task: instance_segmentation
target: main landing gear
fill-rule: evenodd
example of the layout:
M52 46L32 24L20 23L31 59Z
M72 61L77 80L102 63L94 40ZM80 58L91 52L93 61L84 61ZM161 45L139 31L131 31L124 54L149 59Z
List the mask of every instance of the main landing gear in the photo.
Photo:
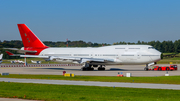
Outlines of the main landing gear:
M149 70L148 65L147 63L146 66L144 69L146 71L148 71Z
M93 71L95 69L92 67L97 67L97 65L92 66L94 65L89 65L87 62L84 67L81 68L82 71ZM98 68L98 70L105 70L105 65L100 65Z
M93 66L91 65L90 65L86 63L85 62L85 66L80 69L83 71L93 71L95 69L91 67Z
M105 70L105 65L100 65L100 67L98 67L98 70Z

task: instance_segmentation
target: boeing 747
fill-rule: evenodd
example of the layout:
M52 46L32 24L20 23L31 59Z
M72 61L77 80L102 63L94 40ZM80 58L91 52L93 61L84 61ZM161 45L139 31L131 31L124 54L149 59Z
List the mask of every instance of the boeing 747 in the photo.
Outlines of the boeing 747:
M17 24L23 43L24 47L17 51L20 53L24 53L26 55L20 55L20 57L35 57L42 58L48 61L55 60L55 61L66 62L70 62L80 64L85 64L83 65L85 66L80 69L84 71L87 70L94 70L94 68L98 68L98 70L105 70L105 65L135 65L146 64L146 66L143 70L148 70L148 66L149 64L153 64L158 61L161 60L161 52L160 52L153 47L149 45L116 45L106 46L94 48L90 47L82 48L72 48L68 47L64 48L50 47L46 46L32 31L24 24Z

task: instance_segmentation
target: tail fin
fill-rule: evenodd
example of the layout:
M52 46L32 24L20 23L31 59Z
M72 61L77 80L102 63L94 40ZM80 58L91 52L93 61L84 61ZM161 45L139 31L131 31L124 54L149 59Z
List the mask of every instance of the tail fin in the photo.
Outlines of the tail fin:
M27 47L38 48L42 47L40 48L46 48L47 46L43 44L43 43L30 29L24 24L17 24L17 25L19 29L20 34L23 42L24 47L26 48Z

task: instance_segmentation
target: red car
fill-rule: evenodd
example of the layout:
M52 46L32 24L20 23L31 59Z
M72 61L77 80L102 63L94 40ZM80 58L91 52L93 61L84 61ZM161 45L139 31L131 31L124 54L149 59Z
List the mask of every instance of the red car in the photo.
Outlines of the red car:
M174 70L177 70L177 65L170 65L170 67L174 68Z
M154 66L154 68L150 70L155 70L164 71L170 71L177 70L177 65L172 65L168 66Z

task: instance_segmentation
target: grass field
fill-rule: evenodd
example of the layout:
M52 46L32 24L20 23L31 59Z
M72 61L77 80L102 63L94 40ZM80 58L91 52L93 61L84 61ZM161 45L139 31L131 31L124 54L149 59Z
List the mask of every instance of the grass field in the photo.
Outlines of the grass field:
M110 87L104 87L88 86L84 86L64 85L56 85L38 84L14 83L0 82L0 97L14 97L26 99L42 100L49 101L178 101L179 99L180 94L180 90L165 90L151 89L131 88Z
M163 59L157 62L157 64L170 64L168 63L173 62L173 64L180 64L180 54L172 53L163 53Z
M84 81L94 81L111 82L122 82L139 83L151 83L168 84L180 84L180 76L168 76L152 77L129 77L131 78L125 77L108 76L80 76L76 75L75 77L65 77L61 75L35 75L19 74L21 75L15 74L9 74L11 75L4 76L0 76L0 78L18 78L35 79L45 79L62 80L67 80Z

